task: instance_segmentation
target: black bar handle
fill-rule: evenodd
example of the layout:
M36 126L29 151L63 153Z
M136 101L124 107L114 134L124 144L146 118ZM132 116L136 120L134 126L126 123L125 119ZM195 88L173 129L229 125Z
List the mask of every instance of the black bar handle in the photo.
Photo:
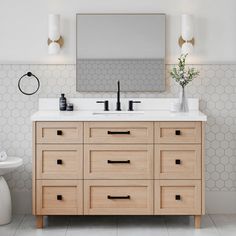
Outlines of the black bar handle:
M181 196L179 195L175 195L175 200L181 200Z
M109 101L107 100L103 100L105 101L96 101L96 103L103 103L104 105L104 111L109 111Z
M57 130L57 135L62 135L62 130Z
M176 159L175 162L176 165L180 165L181 164L181 160L180 159Z
M130 195L124 196L114 196L108 195L107 198L110 199L130 199Z
M133 104L136 103L141 103L141 101L137 101L129 100L128 105L128 111L133 111Z
M57 200L62 200L62 195L57 195Z
M63 163L61 159L58 159L57 162L58 165L62 165Z
M179 130L175 130L175 135L181 135L181 131Z
M107 160L107 163L110 164L115 164L122 163L129 164L130 162L130 160L123 160L125 161L120 160L116 161L112 160Z
M107 134L111 134L109 135L116 134L125 134L129 135L130 133L130 131L107 131Z

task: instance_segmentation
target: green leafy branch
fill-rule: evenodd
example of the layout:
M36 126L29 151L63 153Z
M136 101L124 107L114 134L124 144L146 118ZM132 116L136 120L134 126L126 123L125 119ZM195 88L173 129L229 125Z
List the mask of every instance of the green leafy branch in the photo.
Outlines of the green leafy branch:
M182 54L178 60L179 61L178 66L173 68L170 72L170 74L172 78L173 79L183 87L184 87L189 83L195 78L199 75L199 71L198 71L194 68L187 68L186 70L186 58L188 54Z

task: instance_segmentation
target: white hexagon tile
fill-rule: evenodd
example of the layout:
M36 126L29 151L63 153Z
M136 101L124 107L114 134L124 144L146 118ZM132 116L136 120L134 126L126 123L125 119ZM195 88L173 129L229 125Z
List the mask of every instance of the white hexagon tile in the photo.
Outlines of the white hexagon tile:
M36 111L39 97L59 97L60 93L64 93L69 97L115 97L115 93L76 93L76 69L75 65L0 65L0 148L6 150L9 155L13 155L21 157L24 161L24 165L6 177L11 189L25 191L31 191L31 124L30 117L32 113ZM189 97L201 98L200 106L201 110L208 115L208 120L206 130L206 184L207 190L216 191L236 191L236 65L195 65L200 71L200 76L187 87L187 93ZM29 70L38 76L41 82L41 86L40 90L36 95L30 96L26 96L20 93L17 87L18 79ZM166 66L166 91L161 93L156 92L148 93L122 93L123 97L178 97L178 85L170 79L168 71L172 68L171 64ZM30 86L34 87L33 82Z

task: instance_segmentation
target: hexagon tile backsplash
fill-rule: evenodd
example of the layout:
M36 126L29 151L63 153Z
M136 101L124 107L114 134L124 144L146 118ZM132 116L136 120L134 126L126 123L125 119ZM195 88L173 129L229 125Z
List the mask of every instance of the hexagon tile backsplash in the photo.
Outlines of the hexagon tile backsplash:
M115 93L80 93L76 92L76 69L75 65L0 65L0 149L5 149L9 155L15 155L23 158L24 162L23 166L13 173L6 176L11 189L23 191L31 191L31 126L30 115L37 110L38 100L39 97L59 97L60 93L64 92L67 97L116 97ZM207 190L216 191L236 191L236 65L195 65L200 71L200 75L192 84L188 85L187 90L188 97L196 97L201 99L200 107L203 112L207 114L208 118L206 129L206 184ZM28 71L32 72L41 80L41 87L38 95L26 96L20 93L17 87L18 79ZM178 85L169 78L169 72L171 65L167 65L166 70L167 81L166 82L166 91L162 93L122 93L123 97L178 97Z

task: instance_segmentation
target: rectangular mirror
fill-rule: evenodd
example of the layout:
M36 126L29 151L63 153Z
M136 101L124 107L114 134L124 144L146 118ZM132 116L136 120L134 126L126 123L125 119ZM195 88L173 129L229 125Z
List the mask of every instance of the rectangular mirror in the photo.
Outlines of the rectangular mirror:
M77 46L76 57L76 83L77 91L82 92L109 92L117 90L117 81L121 81L121 91L134 92L153 92L165 90L165 14L77 14L76 21L76 42Z

